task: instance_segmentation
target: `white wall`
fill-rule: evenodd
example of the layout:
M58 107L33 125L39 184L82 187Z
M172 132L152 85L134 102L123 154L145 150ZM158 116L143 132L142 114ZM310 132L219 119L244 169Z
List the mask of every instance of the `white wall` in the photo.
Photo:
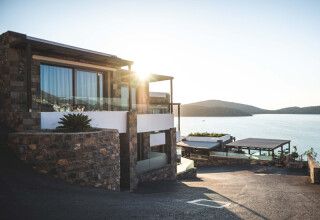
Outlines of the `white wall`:
M149 92L149 97L155 97L166 98L167 93L161 92Z
M154 134L150 134L150 144L151 148L153 146L164 145L165 143L165 133L158 133Z
M139 133L143 132L147 132L163 130L167 130L174 127L174 115L172 114L139 114L137 117L137 132Z
M92 119L91 123L90 123L92 127L103 128L116 129L121 133L125 133L126 131L127 117L127 112L125 111L102 111L100 112L41 112L41 129L55 129L58 125L59 127L58 120L59 122L61 117L62 118L64 114L73 113L78 114L76 113L81 113L85 115L88 115L89 119Z
M180 131L176 131L176 142L180 142L181 140L181 132Z

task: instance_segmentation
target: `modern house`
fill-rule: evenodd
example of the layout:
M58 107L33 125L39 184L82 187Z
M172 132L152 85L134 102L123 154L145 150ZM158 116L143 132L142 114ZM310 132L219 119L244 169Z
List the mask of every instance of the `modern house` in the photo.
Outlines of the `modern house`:
M134 190L139 182L164 179L176 179L176 130L174 126L172 87L173 77L152 74L146 79L140 79L136 73L131 71L132 61L125 60L113 55L97 52L32 37L22 34L9 31L0 35L0 86L1 90L0 101L0 119L2 132L21 132L44 129L53 129L57 127L59 119L65 114L79 112L88 115L91 120L91 125L95 127L115 130L119 134L113 143L120 142L120 151L115 153L116 159L119 152L120 168L114 167L107 168L111 172L119 172L121 187ZM171 89L170 93L149 92L149 84L154 82L167 80Z

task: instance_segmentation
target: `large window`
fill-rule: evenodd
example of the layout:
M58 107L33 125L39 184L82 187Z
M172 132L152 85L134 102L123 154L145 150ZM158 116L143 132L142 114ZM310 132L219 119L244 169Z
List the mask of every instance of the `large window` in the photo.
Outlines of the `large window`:
M41 111L92 111L103 110L103 74L100 73L61 67L46 65L40 65L41 89Z
M71 68L67 68L45 65L40 65L41 81L40 85L41 89L41 95L42 111L71 111L72 106L73 94L73 71Z
M84 109L89 110L102 110L103 108L103 75L100 73L91 72L85 71L78 71L80 70L76 71L76 103L77 105L82 104Z

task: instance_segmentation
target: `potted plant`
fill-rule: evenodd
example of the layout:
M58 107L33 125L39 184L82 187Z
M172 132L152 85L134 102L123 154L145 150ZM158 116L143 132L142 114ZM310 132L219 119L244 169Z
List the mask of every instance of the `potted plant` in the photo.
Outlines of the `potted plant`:
M296 159L297 157L298 159L299 155L297 152L297 147L295 146L293 146L294 152L292 152L290 156L291 156L291 157L294 162Z

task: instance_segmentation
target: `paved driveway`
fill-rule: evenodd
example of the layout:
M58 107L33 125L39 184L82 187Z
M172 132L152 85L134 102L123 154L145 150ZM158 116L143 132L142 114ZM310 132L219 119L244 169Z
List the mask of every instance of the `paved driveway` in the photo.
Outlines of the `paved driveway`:
M49 177L44 174L37 173L16 159L8 152L1 148L0 157L0 219L319 219L320 213L319 207L320 201L320 185L311 185L308 181L308 177L301 173L288 172L281 168L258 166L223 166L198 169L198 179L184 181L160 182L143 185L135 193L125 192L109 192L105 190L79 186L66 183L60 180Z

